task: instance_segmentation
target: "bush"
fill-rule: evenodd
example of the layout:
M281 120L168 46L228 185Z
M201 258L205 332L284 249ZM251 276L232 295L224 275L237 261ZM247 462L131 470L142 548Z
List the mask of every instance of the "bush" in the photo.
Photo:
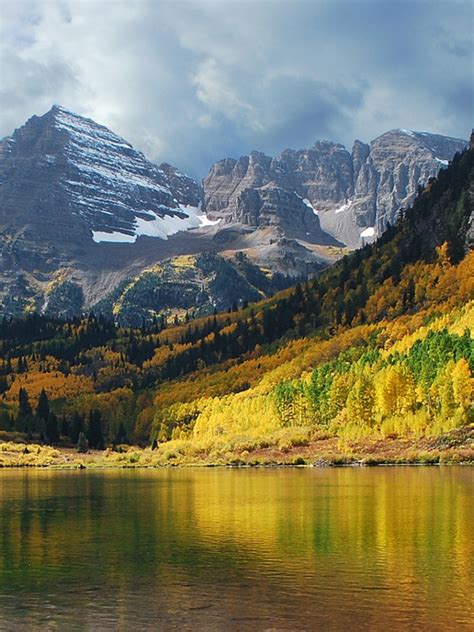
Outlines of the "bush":
M294 465L298 466L299 465L306 465L306 462L304 458L300 456L294 459L293 464Z

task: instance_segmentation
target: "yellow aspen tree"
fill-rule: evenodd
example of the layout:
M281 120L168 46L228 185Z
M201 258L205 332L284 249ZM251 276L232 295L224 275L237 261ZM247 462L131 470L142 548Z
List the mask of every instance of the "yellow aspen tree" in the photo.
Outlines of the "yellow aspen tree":
M338 414L341 411L345 408L348 397L356 379L353 373L339 373L334 376L328 395L328 406L330 419L334 419Z
M451 374L454 402L465 414L473 403L474 387L474 380L471 374L468 363L463 357L455 365Z
M374 424L374 391L372 381L368 375L362 374L356 381L348 396L346 409L348 422L371 428Z
M451 377L455 364L451 359L440 373L433 384L431 390L433 397L437 403L437 407L443 419L447 420L453 417L456 407L456 403L454 397L452 377Z
M411 371L406 367L398 365L394 365L384 369L377 374L375 380L376 408L378 414L383 418L392 415L397 415L404 414L413 410L416 402L416 385Z

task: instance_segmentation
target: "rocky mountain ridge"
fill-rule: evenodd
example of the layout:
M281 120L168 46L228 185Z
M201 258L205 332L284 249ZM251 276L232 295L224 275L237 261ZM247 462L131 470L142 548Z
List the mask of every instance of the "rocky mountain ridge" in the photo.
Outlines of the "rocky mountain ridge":
M395 222L400 209L412 203L419 186L424 184L452 159L455 154L464 150L467 145L465 141L429 133L401 129L389 131L367 144L356 140L350 153L343 145L329 141L318 141L309 149L283 151L278 157L273 158L259 152L254 152L237 160L227 158L216 163L203 181L204 197L204 210L213 218L219 218L226 223L266 225L269 219L261 212L263 195L266 199L273 197L278 200L278 211L271 216L282 218L281 225L286 218L296 216L293 209L298 200L317 216L320 229L351 248L358 247L380 235L388 225Z
M43 116L34 116L0 144L0 312L11 314L33 311L70 315L101 306L125 304L128 322L135 317L130 295L137 299L137 315L184 309L182 300L164 302L159 273L182 290L182 296L195 296L197 311L243 300L253 300L290 284L297 277L312 276L342 255L348 245L351 249L376 237L395 218L399 207L409 203L418 187L465 146L464 142L435 135L396 129L367 144L356 141L351 154L340 144L320 140L308 150L286 150L276 159L256 151L238 160L226 159L215 164L201 185L169 163L154 165L125 140L107 128L56 105ZM183 273L183 256L196 267L195 274ZM214 264L220 280L214 283L210 268ZM127 291L125 301L121 293L132 284L140 293ZM234 256L242 252L246 265ZM197 291L198 287L213 287L212 291Z

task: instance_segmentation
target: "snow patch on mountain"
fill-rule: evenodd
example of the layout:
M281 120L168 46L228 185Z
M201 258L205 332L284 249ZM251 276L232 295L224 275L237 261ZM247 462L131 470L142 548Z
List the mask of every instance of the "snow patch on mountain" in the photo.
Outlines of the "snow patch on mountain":
M167 240L169 236L173 235L179 232L202 227L216 225L221 220L210 220L201 210L201 206L195 207L188 205L180 205L179 213L172 215L166 214L161 216L151 209L139 216L136 217L133 229L134 235L119 231L93 231L93 240L97 243L103 242L124 243L133 243L141 236L154 237Z
M371 226L369 227L367 227L364 231L360 233L360 236L364 238L365 237L374 237L375 235L375 227Z
M310 201L306 198L304 198L303 201L303 203L311 209L315 215L319 215L319 211L313 207L313 206Z
M344 204L334 210L335 213L338 214L348 210L351 206L352 205L352 201L350 200Z
M114 243L134 243L136 240L136 235L130 235L120 232L112 232L96 231L92 231L92 238L95 243L109 242Z
M211 221L202 213L197 205L201 197L200 188L196 182L172 166L165 163L159 167L148 161L145 156L122 138L107 128L59 106L55 106L43 118L61 141L56 154L51 157L51 164L57 163L59 153L65 164L60 177L60 185L70 203L72 213L82 218L91 230L95 242L100 243L105 241L131 243L142 235L164 239L179 231L210 225Z

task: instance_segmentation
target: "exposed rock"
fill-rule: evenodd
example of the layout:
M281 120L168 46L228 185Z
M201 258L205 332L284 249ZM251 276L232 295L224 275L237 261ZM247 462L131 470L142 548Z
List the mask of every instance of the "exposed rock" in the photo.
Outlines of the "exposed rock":
M157 310L185 309L184 303L194 303L197 309L207 310L211 304L224 308L240 296L251 300L269 294L290 282L287 278L314 275L343 253L346 243L351 249L375 238L396 218L398 209L411 203L416 189L466 145L463 141L419 132L391 130L368 145L356 140L351 154L338 143L320 141L307 150L286 150L276 159L256 151L238 160L226 159L215 164L201 186L167 162L157 167L113 131L55 105L45 116L34 116L0 144L0 312L12 314L36 310L67 317L100 304L110 313L122 296L131 321L135 310L131 297L136 296L137 318ZM191 256L194 273L181 269L182 255ZM183 274L191 275L193 282L182 286ZM246 253L244 259L234 258L236 252ZM156 269L164 278L158 283Z
M80 309L80 295L72 296L70 288L77 287L84 296L84 309L89 308L94 283L108 292L134 267L142 268L149 264L150 245L134 243L158 236L152 255L154 261L170 256L169 247L160 248L172 234L201 226L206 218L200 211L201 189L196 182L170 165L164 163L161 169L150 162L127 142L106 128L55 105L47 114L33 117L0 144L0 299L3 312L16 313L25 309L52 309L55 305L58 313L65 314L71 306ZM64 306L49 296L49 284L58 272L65 269L73 276L63 288L67 299ZM118 257L113 247L123 248L122 257ZM14 290L19 294L15 298L8 295Z
M399 209L411 204L419 186L424 184L466 146L465 141L427 133L404 130L392 130L375 139L368 145L356 140L351 155L342 145L326 141L319 141L311 148L297 151L287 150L274 159L257 152L237 160L226 159L214 164L204 182L204 207L211 217L220 218L227 223L240 223L254 226L279 225L289 234L303 236L308 232L312 242L330 243L327 233L352 248L357 247L381 234L389 223L395 223ZM294 194L306 202L309 211L305 212L292 199ZM307 218L318 214L318 226Z
M175 232L202 225L197 213L200 197L200 188L194 181L167 164L163 170L151 163L127 142L106 128L55 105L48 113L40 117L34 116L10 138L2 140L0 154L0 181L1 187L0 224L3 235L25 246L30 242L44 246L52 256L65 252L74 254L92 241L134 242L140 234L165 238Z
M199 207L202 200L202 190L195 180L180 171L175 167L167 163L162 163L158 168L166 175L167 181L167 185L178 203L185 206Z

